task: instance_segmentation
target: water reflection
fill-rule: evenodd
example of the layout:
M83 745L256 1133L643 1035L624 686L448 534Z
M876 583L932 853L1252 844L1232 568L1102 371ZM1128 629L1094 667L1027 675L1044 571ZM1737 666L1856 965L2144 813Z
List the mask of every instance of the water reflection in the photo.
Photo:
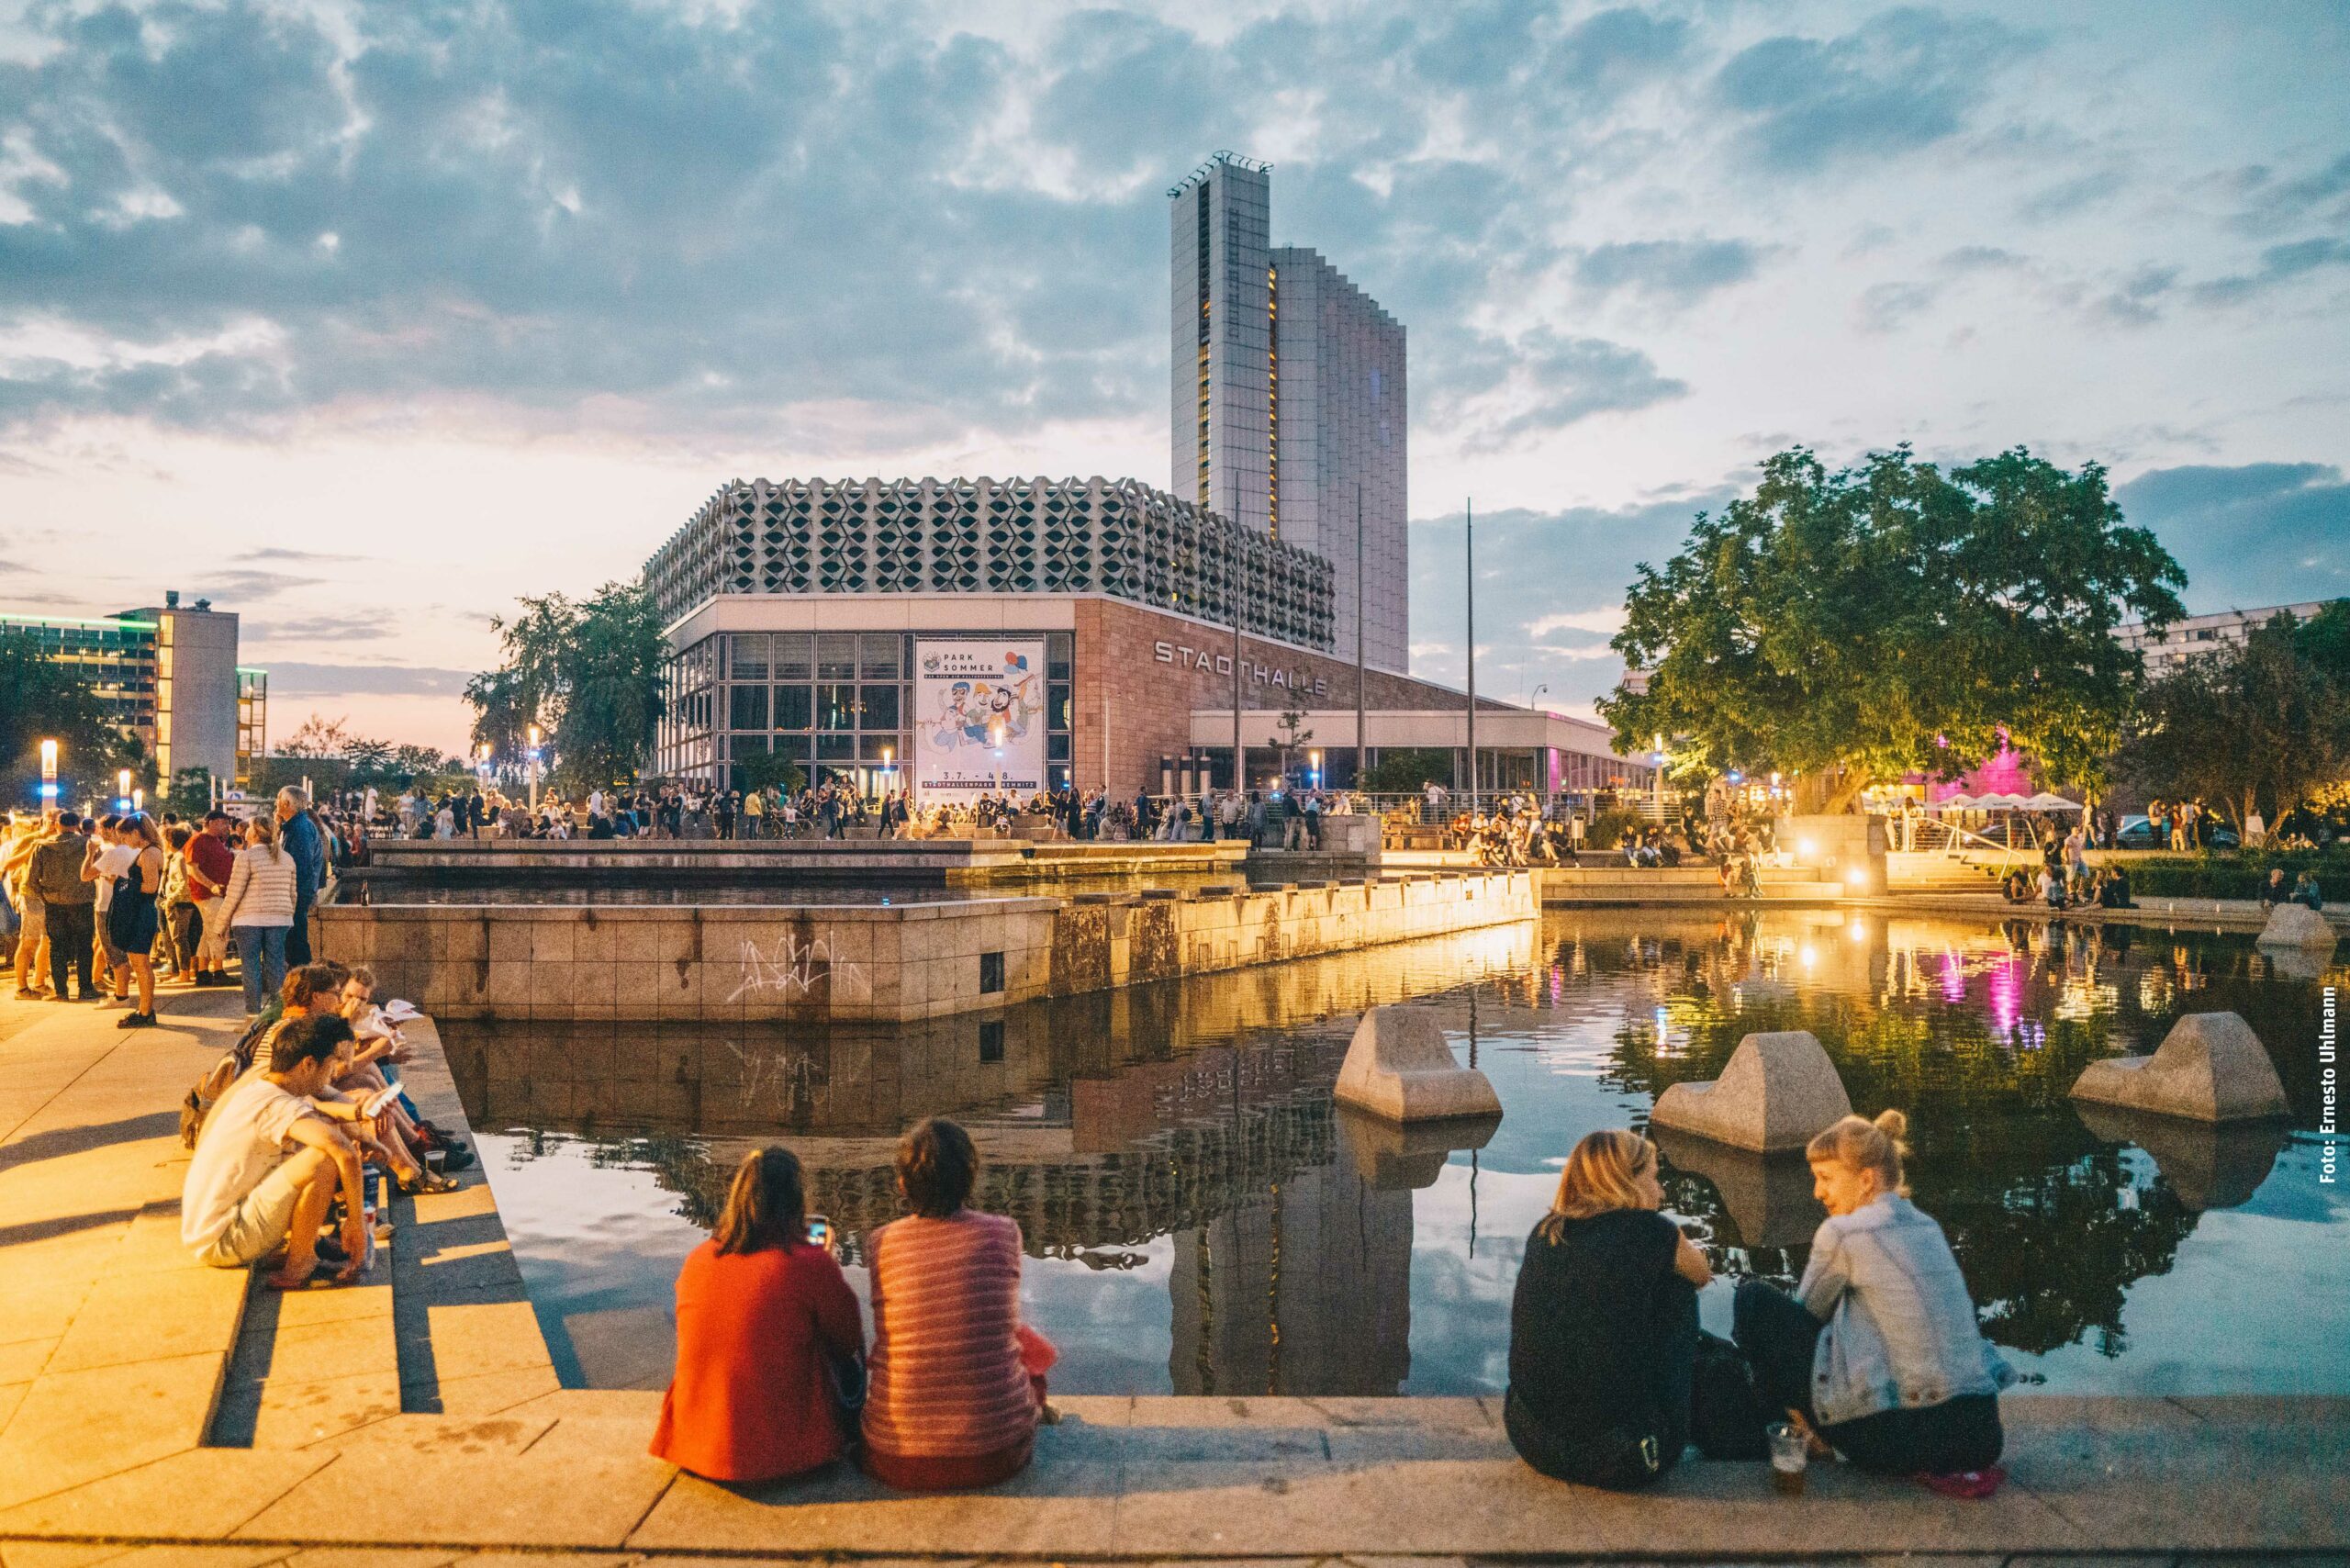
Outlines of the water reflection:
M594 1024L449 1026L449 1050L543 1320L577 1382L658 1382L666 1373L668 1288L677 1260L710 1224L741 1150L780 1137L807 1162L812 1199L842 1229L854 1279L866 1232L898 1213L889 1166L895 1134L923 1114L956 1115L987 1152L979 1202L1021 1221L1031 1253L1028 1312L1064 1345L1066 1387L1213 1394L1460 1392L1499 1387L1517 1250L1573 1140L1597 1126L1638 1125L1666 1084L1714 1076L1746 1032L1810 1028L1838 1062L1856 1106L1910 1111L1917 1199L1945 1224L1995 1338L2058 1387L2287 1390L2350 1388L2350 1314L2323 1273L2350 1240L2350 1214L2315 1182L2311 1141L2084 1118L2065 1094L2088 1059L2154 1045L2180 1011L2239 1011L2271 1048L2303 1132L2314 1125L2318 986L2275 975L2243 939L1785 913L1715 919L1594 911L1508 929L884 1030ZM1328 1092L1360 1009L1400 1000L1431 1008L1501 1092L1504 1123L1411 1141L1334 1110ZM1727 1273L1792 1279L1818 1215L1805 1169L1666 1139L1668 1200ZM2284 1294L2244 1300L2247 1276Z

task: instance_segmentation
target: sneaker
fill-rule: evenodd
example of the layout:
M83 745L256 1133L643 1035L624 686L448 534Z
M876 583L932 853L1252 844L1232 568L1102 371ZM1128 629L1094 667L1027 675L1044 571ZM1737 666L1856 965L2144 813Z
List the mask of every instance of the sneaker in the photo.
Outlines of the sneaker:
M56 1002L68 1002L77 999L62 991L46 993L45 1000Z
M129 1004L129 999L108 992L100 992L98 999L101 1011Z
M19 987L15 991L15 995L17 1000L37 1000L41 998L44 993L37 990L28 987Z
M118 1021L118 1028L125 1028L151 1027L157 1025L156 1015L151 1012L133 1012Z

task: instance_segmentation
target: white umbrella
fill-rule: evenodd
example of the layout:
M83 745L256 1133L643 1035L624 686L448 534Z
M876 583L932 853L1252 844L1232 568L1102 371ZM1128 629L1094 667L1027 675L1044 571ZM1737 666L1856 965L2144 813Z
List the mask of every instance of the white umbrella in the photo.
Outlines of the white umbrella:
M1959 793L1935 803L1931 809L1936 810L1956 810L1960 811L1975 809L1979 805L1975 799L1963 793Z
M1974 803L1977 809L1989 810L2009 810L2026 809L2029 803L2025 798L2017 795L1993 792L1980 797Z
M2023 802L2026 809L2047 812L2078 812L2083 809L2080 804L2051 792L2044 791L2033 795Z

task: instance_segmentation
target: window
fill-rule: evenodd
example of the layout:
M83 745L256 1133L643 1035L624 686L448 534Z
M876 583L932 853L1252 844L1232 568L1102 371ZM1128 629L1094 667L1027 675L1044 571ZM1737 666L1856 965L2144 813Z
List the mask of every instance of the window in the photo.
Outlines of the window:
M819 729L844 730L856 728L856 688L847 684L825 684L815 688L815 724Z
M1047 735L1047 759L1065 762L1069 759L1071 737L1068 733L1056 733Z
M766 681L768 672L769 639L766 634L736 634L732 637L732 678L738 681Z
M1073 633L1057 633L1047 635L1048 680L1066 681L1072 679L1073 646Z
M855 633L819 633L816 639L817 678L821 681L853 681L856 678L857 638Z
M816 736L816 756L822 761L848 761L855 759L856 736L847 734L823 734Z
M1051 730L1066 730L1071 728L1071 687L1065 683L1055 683L1048 686L1046 710L1047 727Z
M737 731L766 731L768 723L768 691L767 687L736 685L730 689L729 728Z
M866 633L860 639L860 656L861 677L866 680L894 680L901 674L900 647L901 639L898 633Z
M982 1064L993 1064L1002 1062L1004 1048L1004 1024L1000 1021L988 1021L979 1024L979 1059Z
M894 684L885 685L867 685L861 689L862 715L861 727L868 731L881 730L895 731L900 725L900 688Z
M776 728L781 730L807 730L812 726L812 696L810 687L800 685L776 688L774 694L774 720Z
M773 638L771 662L773 678L779 681L806 681L813 678L811 634L804 633L777 633Z
M877 733L867 730L860 737L861 756L867 761L877 763L893 763L901 761L906 757L901 737L893 733Z

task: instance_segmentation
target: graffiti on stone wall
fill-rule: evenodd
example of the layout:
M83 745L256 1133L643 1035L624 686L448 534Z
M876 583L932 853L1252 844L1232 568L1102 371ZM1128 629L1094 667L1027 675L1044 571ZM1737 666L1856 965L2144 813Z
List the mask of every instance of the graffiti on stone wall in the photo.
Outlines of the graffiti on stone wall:
M763 950L755 939L745 939L743 944L739 983L727 1001L735 1002L753 995L781 995L787 998L808 996L820 980L842 978L856 973L860 966L834 959L827 938L820 936L803 940L797 933L786 932L778 938L770 950Z

